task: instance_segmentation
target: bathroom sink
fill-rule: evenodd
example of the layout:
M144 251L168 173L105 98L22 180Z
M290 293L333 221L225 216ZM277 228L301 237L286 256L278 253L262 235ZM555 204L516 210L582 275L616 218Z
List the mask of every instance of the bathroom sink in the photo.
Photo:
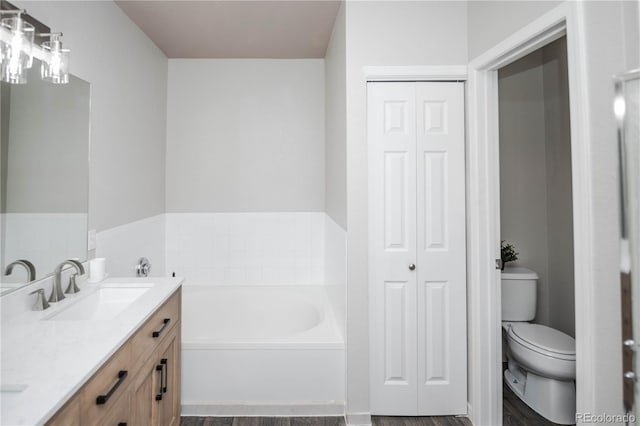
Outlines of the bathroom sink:
M0 387L0 401L1 405L7 406L12 403L12 401L19 397L22 392L27 389L28 385L16 384L2 384Z
M47 320L70 321L105 320L112 319L129 306L151 288L154 284L147 284L143 285L133 284L131 286L120 284L116 286L102 287L89 295L78 300L62 310L46 318Z

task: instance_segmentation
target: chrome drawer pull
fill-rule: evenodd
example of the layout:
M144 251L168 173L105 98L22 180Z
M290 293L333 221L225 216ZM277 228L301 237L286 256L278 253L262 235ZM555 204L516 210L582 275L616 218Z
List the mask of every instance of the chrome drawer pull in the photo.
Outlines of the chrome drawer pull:
M101 405L105 404L125 379L129 373L125 370L121 370L118 374L118 379L111 389L104 395L99 395L96 399L96 404Z

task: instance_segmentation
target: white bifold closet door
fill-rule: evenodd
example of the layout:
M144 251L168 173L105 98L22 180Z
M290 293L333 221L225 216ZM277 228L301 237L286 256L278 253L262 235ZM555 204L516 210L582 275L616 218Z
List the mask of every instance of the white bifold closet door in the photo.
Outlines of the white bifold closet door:
M368 84L369 214L370 375L371 414L392 415L431 415L464 414L467 410L466 289L465 207L464 84L455 82L377 82Z

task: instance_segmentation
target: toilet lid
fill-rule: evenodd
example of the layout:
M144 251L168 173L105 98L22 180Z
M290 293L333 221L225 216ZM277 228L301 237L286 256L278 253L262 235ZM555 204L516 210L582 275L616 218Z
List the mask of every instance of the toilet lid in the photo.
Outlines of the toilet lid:
M557 354L563 357L575 357L575 339L562 332L546 326L537 324L519 323L514 325L509 329L512 336L535 349Z

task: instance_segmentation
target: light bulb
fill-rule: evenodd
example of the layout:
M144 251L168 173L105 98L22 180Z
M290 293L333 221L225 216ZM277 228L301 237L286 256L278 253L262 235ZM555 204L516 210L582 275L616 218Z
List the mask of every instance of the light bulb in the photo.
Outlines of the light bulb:
M23 84L27 82L26 70L32 66L32 49L34 34L34 27L22 19L20 13L16 17L1 19L0 24L4 30L10 31L11 35L10 42L2 44L0 55L3 58L0 64L0 74L2 81L14 84Z
M614 112L615 116L618 120L622 120L624 118L626 110L626 103L624 98L622 95L618 95L615 97L614 104Z
M41 67L41 76L43 80L56 84L66 84L69 80L68 69L70 49L63 49L60 39L61 33L53 33L51 36L51 40L42 44L42 47L49 52L49 56L47 60L43 61Z

